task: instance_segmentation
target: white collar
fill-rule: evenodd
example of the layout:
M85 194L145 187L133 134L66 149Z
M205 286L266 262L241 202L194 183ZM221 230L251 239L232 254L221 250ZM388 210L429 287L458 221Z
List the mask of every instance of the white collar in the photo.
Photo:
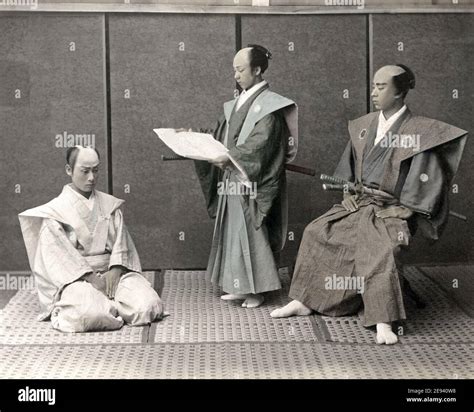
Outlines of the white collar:
M72 188L71 185L66 185L67 188L71 191L87 206L89 210L92 210L94 205L95 199L95 195L94 190L92 190L91 195L87 198Z
M404 113L407 108L408 107L404 104L399 110L387 119L385 117L382 110L380 111L379 118L379 125L381 121L382 123L388 123L392 124Z
M385 119L383 112L384 111L380 111L379 115L377 131L376 137L373 145L376 145L383 139L385 135L392 126L403 114L407 110L407 106L403 105L398 111L387 119Z
M243 90L239 97L238 102L237 100L236 110L237 110L253 95L259 90L263 87L268 84L265 80L262 80L262 81L256 84L249 89L247 90Z

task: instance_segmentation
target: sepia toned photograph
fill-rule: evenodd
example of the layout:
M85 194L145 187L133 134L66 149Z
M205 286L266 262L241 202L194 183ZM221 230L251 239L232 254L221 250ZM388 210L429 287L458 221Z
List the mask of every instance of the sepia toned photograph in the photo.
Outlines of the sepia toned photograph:
M474 149L470 136L474 128L474 0L0 0L0 411L23 410L34 406L69 410L70 399L108 400L107 390L119 392L116 402L139 388L151 393L159 386L208 399L257 399L281 399L302 390L301 398L361 404L371 399L412 410L472 410L474 406L474 177ZM82 396L71 399L74 384Z

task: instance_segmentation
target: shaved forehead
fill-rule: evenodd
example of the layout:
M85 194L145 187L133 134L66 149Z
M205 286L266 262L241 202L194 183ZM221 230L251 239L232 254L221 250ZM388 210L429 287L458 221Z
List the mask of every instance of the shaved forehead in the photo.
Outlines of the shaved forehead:
M250 54L251 48L247 47L242 49L237 52L234 58L234 66L238 66L242 64L248 64L250 61Z
M78 147L79 151L76 160L77 164L82 166L85 165L90 166L99 164L99 158L96 151L94 149L87 147L86 148L82 147Z
M386 78L387 77L391 77L389 78L396 76L405 72L406 71L402 68L398 66L392 65L386 65L388 66L384 66L378 70L375 74L374 78L378 77L382 77Z

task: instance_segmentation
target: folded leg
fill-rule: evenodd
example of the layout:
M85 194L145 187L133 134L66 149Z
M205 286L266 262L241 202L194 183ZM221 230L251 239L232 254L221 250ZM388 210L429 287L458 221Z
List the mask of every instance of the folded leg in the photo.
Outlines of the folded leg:
M77 281L65 287L62 292L60 300L55 304L51 316L52 327L64 332L82 332L104 330L114 330L119 329L123 326L123 321L113 303L102 293L95 288L90 283L83 281Z
M156 291L152 288L150 284L141 274L134 272L130 272L122 275L115 294L115 304L120 315L126 323L133 326L144 325L152 322L163 314L163 307L162 302Z

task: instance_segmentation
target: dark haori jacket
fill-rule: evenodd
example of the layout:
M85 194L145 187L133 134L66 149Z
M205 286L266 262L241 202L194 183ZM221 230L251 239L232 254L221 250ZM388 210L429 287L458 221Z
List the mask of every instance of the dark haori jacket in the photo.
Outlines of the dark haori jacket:
M219 119L213 136L229 149L229 153L245 171L251 184L256 186L256 195L255 199L245 195L245 203L248 208L254 228L258 230L264 223L267 227L272 251L280 251L285 243L287 227L287 211L288 207L286 185L285 163L291 162L296 155L298 138L297 121L297 106L292 100L270 91L267 84L249 98L237 111L236 108L237 98L224 104L224 113ZM218 185L226 176L224 171L207 162L195 161L196 169L206 201L208 212L211 218L216 218L218 203Z
M409 221L412 231L419 229L425 238L437 241L447 222L449 211L449 192L461 159L467 136L467 131L437 120L414 115L407 109L378 144L374 146L380 111L373 112L349 122L350 140L335 171L336 176L352 182L361 182L366 186L384 191L398 199L400 204L416 212ZM381 158L383 158L383 168L379 167Z

